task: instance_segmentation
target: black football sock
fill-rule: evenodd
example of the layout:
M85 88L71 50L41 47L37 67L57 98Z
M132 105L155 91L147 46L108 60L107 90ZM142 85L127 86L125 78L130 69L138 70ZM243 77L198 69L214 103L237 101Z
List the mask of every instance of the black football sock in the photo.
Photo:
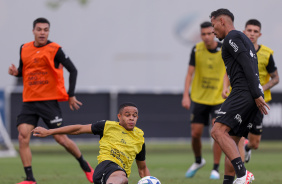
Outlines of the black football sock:
M224 179L223 184L233 184L233 183L235 177L234 176L224 175Z
M201 164L202 158L200 155L199 157L195 157L195 162L199 164Z
M251 148L250 149L246 143L245 147L245 151L247 151L248 152Z
M213 170L216 170L218 173L219 165L220 164L214 164L213 166Z
M82 157L76 159L78 160L81 167L84 171L88 172L92 171L91 170L88 164L84 159L82 155L80 156Z
M32 167L30 166L26 167L24 167L24 169L26 176L26 180L29 181L35 181L35 178L33 176Z
M246 173L246 169L243 162L242 161L241 157L239 157L234 159L231 161L231 162L233 166L236 173L236 175L238 178L243 177Z

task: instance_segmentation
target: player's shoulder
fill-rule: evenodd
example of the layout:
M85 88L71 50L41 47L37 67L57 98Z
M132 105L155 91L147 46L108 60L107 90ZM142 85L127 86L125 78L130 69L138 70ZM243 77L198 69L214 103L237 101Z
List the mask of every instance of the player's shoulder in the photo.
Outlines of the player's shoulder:
M144 134L143 130L137 127L134 127L134 131L138 134L142 136L144 135Z
M50 45L58 47L61 47L58 43L48 40L47 44Z
M274 51L270 48L264 45L260 45L260 47L259 51L267 52L271 54L273 54Z
M21 45L21 48L26 47L33 46L34 45L34 41L30 41L32 42L28 42Z
M226 39L231 39L240 38L244 38L247 36L242 32L237 30L233 30L229 32L225 38Z
M119 122L115 121L106 120L102 120L105 124L110 125L119 125Z

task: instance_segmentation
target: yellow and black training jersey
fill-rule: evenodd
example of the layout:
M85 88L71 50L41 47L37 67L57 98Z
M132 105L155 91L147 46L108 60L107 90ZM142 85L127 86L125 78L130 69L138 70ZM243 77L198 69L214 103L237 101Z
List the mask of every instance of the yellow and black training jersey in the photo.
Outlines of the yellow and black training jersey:
M131 171L131 167L134 159L141 161L145 161L145 151L144 132L140 129L136 127L131 131L127 130L118 123L120 122L113 121L109 121L103 120L92 124L92 132L96 135L100 135L100 139L99 143L100 145L100 149L98 159L98 164L106 160L109 160L117 164L123 168L126 172L129 178Z
M272 73L276 71L277 69L274 62L273 57L273 50L263 45L260 45L258 50L257 52L258 62L258 66L260 82L262 86L269 82L270 78L269 72L270 73ZM270 89L269 89L265 91L264 92L264 98L266 102L269 102L272 98Z
M194 47L192 51L189 65L195 66L195 70L194 77L192 83L191 94L191 98L194 102L207 105L216 105L220 104L224 102L224 100L221 95L223 87L223 78L226 71L224 63L222 59L221 52L221 43L218 42L218 46L213 50L208 50L205 45L204 42L200 42Z

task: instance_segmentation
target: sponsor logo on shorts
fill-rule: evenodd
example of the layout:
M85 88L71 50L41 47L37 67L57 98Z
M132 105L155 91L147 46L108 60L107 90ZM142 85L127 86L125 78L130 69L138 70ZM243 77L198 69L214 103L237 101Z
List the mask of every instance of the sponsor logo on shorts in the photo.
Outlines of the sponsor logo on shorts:
M61 123L63 119L58 117L57 115L54 120L50 120L50 123L52 124L59 123L57 124ZM59 126L60 125L58 125L58 126Z
M233 118L236 119L241 125L242 121L241 116L242 115L238 114Z
M253 125L252 123L249 123L247 127L247 128L251 129Z
M221 107L220 109L215 111L215 114L226 114L226 112L221 111Z
M256 129L262 129L262 125L258 125L260 126L256 126Z

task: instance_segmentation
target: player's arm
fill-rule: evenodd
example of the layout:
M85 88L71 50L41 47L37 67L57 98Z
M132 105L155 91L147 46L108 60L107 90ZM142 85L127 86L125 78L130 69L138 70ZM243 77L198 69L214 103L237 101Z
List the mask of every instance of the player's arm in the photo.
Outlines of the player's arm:
M65 55L65 54L61 48L59 48L56 54L54 61L55 63L55 67L58 68L61 63L68 71L69 73L69 88L68 92L69 98L69 106L71 110L75 110L74 109L78 110L82 104L81 102L76 99L75 94L75 90L77 75L77 70L75 66L72 62L69 57Z
M144 161L140 161L136 160L136 163L138 168L139 176L142 178L146 176L150 176L150 173L148 168L146 164L146 163L145 159Z
M272 53L269 58L269 61L267 66L266 67L267 70L271 78L263 87L263 89L264 91L270 89L274 86L278 84L279 82L279 77L276 65L275 64Z
M271 73L269 73L269 74L271 78L272 79L268 81L270 82L268 82L263 86L263 90L265 91L272 88L274 86L278 84L279 82L279 77L277 69L275 72Z
M266 115L268 114L267 109L270 110L270 107L267 105L262 96L259 88L260 84L258 79L256 78L259 76L256 76L255 70L249 61L249 59L247 55L247 52L241 52L238 57L238 61L241 65L243 68L249 87L251 94L255 100L255 102L261 113Z
M33 136L38 137L46 137L50 135L63 134L75 135L87 133L92 133L91 124L83 125L78 124L76 125L71 125L58 128L54 129L46 129L42 127L36 127L36 128L32 130Z
M12 63L8 70L8 73L11 75L18 77L22 77L22 71L23 63L21 57L21 52L23 44L20 48L20 57L19 66L17 69L16 66L13 64Z
M182 105L183 107L189 110L191 105L191 100L189 96L189 92L193 76L195 69L195 46L192 50L190 58L190 60L186 76L185 80L184 93L183 91Z
M259 77L258 75L260 74L256 73L254 66L252 64L248 55L248 52L242 52L238 55L237 59L238 63L242 66L250 91L254 99L258 98L263 95L259 87L260 85L258 78Z
M223 81L223 87L222 96L225 100L227 98L230 92L230 82L228 78L227 73L225 73Z
M142 146L142 151L141 149L140 153L137 154L135 159L136 161L137 166L138 168L139 176L142 178L146 176L150 176L150 173L148 168L147 167L145 159L146 155L146 149L145 142Z

